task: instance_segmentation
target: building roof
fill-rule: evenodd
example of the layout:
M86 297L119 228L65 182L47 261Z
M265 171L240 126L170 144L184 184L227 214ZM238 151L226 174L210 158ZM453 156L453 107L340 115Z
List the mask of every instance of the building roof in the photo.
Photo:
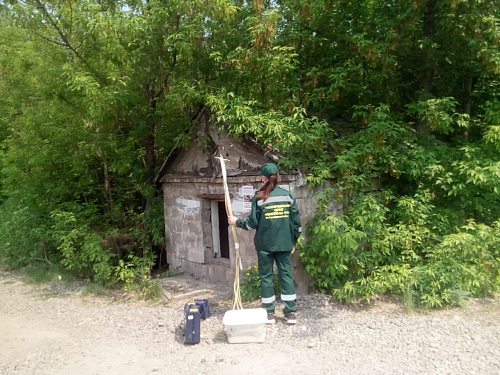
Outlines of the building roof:
M258 175L262 165L268 162L278 162L279 156L269 150L265 150L250 138L235 138L229 137L226 131L215 126L210 120L210 109L206 106L201 106L198 112L192 118L198 122L198 128L192 139L191 145L187 148L175 148L167 157L159 171L155 180L158 183L163 176L176 177L191 177L218 178L222 176L220 162L216 157L224 156L227 176L243 176Z

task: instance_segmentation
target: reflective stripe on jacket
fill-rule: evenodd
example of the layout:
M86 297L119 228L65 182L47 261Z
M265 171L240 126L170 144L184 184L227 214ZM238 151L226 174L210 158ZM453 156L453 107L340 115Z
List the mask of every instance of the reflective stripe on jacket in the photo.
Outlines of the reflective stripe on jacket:
M256 251L269 251L273 252L290 251L296 243L301 233L300 215L297 207L296 200L290 192L280 187L276 186L266 201L256 196L252 197L252 207L250 215L246 218L237 220L236 226L245 230L252 229L257 229L254 240Z

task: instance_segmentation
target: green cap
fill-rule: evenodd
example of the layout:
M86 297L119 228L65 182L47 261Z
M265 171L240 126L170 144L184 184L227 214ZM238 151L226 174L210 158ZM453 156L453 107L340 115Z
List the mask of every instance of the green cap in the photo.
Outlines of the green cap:
M274 173L278 174L279 172L278 167L273 163L267 163L263 165L260 171L260 175L261 175L265 176L269 178L270 177L272 173Z

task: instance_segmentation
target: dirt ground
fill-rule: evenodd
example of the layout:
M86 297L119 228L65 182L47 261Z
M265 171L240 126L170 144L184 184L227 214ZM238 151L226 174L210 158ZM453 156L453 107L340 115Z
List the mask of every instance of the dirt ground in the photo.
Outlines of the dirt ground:
M208 284L183 275L161 279L165 300L153 304L134 300L126 293L103 297L83 295L81 284L65 284L64 280L42 285L28 284L16 274L0 271L0 374L53 374L57 375L128 374L259 374L264 372L283 374L500 374L500 302L496 299L472 300L468 308L422 313L406 314L398 303L382 299L367 307L332 303L327 296L316 294L298 296L299 322L294 326L287 326L282 319L267 329L264 343L229 344L222 320L225 313L231 309L232 288ZM213 315L202 322L200 344L185 346L183 305L192 298L207 298ZM258 301L243 306L247 308L258 307ZM281 312L277 310L278 318L282 318Z

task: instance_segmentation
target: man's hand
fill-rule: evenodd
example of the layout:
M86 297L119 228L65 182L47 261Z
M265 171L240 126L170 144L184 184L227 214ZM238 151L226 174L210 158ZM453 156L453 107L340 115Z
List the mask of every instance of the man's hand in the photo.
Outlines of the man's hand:
M237 222L238 218L234 216L228 216L228 224L231 225L236 225L236 220Z
M291 253L292 255L295 251L296 247L294 246L291 251Z

